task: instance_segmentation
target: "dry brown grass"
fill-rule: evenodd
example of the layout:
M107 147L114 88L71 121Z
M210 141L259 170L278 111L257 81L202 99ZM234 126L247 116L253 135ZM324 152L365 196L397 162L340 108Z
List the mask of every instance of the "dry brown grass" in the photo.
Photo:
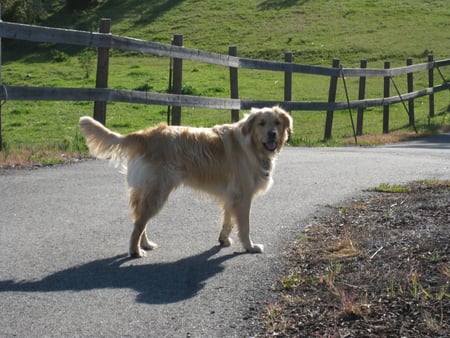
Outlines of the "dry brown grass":
M270 322L265 331L257 336L310 337L386 337L391 336L444 337L450 331L450 267L448 222L450 218L450 181L432 181L414 182L398 192L369 191L366 198L352 202L344 207L338 208L331 214L313 221L289 254L289 268L285 277L281 278L278 301L270 305Z

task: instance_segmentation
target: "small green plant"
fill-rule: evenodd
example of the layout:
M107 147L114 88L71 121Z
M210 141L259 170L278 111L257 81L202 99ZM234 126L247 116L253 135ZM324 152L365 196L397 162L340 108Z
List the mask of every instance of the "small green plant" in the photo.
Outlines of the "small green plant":
M329 266L327 268L327 273L322 278L322 280L328 287L332 292L336 289L335 285L335 281L336 277L340 272L342 268L342 264L338 262L337 263L333 263L331 262Z
M146 83L144 84L143 84L133 89L137 91L142 91L147 92L151 90L152 88L153 90L153 86L150 85Z
M192 86L192 85L187 84L189 85L183 85L181 93L184 95L189 95L200 96L202 95L200 91Z
M418 298L420 293L423 288L421 284L420 283L420 276L415 270L414 273L413 271L409 277L410 288L410 292L414 299L416 299Z
M396 292L395 287L395 283L394 279L390 279L389 282L388 287L387 285L386 290L388 297L393 298L395 296Z
M400 185L392 185L388 183L381 183L379 186L372 189L370 189L370 190L378 192L393 193L405 193L410 191L411 190L407 187Z
M70 57L69 56L67 53L60 51L56 49L53 49L51 52L53 62L58 63L64 62L68 61Z
M60 164L64 164L64 159L54 156L50 156L46 154L34 154L29 156L28 161L32 163L38 163L45 166Z
M93 67L92 60L93 62L93 52L89 50L84 50L78 57L78 61L85 74L85 79L87 79L90 77L91 71Z
M269 304L266 309L266 315L264 316L265 328L267 331L276 333L275 332L283 329L286 325L286 324L282 317L283 311L283 310L280 306L272 304Z
M284 290L289 290L294 289L297 287L298 287L300 279L298 275L296 274L295 274L281 278L280 282L281 284L281 288Z
M66 137L60 142L57 145L58 150L64 152L83 153L87 151L87 147L83 135L76 129L73 137L69 137L69 136Z
M6 161L9 155L11 150L10 147L9 143L3 140L2 142L2 146L0 150L2 150L3 156L3 160Z
M340 315L344 318L349 318L347 319L358 317L362 317L362 316L366 309L370 307L369 305L364 302L358 301L358 296L355 294L347 292L343 290L338 290L335 295L338 296L340 303L339 310L340 308Z

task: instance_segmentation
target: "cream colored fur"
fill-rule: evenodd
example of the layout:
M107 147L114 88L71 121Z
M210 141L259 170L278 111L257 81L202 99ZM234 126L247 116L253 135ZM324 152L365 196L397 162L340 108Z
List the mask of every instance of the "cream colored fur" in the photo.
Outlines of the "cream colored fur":
M134 227L130 242L130 255L136 257L145 256L145 250L152 250L158 246L147 238L146 227L148 222L162 207L172 190L182 184L213 195L219 199L223 209L223 223L219 238L220 245L231 246L231 240L229 236L235 223L238 227L239 237L243 246L249 252L263 252L263 246L252 242L249 233L249 218L252 199L257 195L266 191L271 186L275 157L287 139L292 129L292 117L279 107L252 109L250 114L236 123L216 126L212 128L197 128L161 125L126 135L114 133L90 117L81 117L80 127L89 147L91 154L99 158L107 158L124 161L127 167L127 176Z

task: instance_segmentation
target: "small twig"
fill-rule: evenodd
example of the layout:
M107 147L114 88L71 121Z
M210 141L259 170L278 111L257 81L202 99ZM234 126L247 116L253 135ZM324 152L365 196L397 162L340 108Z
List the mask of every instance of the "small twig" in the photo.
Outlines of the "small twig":
M381 246L370 258L370 260L374 258L383 248L383 246Z

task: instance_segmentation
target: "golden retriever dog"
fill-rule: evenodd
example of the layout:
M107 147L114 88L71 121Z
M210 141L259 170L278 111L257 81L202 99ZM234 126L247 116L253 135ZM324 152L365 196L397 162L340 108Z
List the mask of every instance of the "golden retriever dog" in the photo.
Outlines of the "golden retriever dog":
M271 186L275 158L288 138L292 128L292 117L282 109L277 106L272 108L252 109L251 113L236 123L220 125L210 128L196 128L177 126L160 125L126 135L122 135L111 131L90 117L81 117L79 125L92 155L104 159L118 160L125 164L134 229L131 236L129 253L133 257L145 257L145 250L153 250L158 246L147 238L146 226L149 221L163 206L172 190L183 184L217 197L223 209L223 221L219 241L222 246L230 246L232 242L229 236L236 223L240 240L246 252L257 253L263 252L263 245L252 243L249 232L249 219L252 200L255 196L268 190Z

